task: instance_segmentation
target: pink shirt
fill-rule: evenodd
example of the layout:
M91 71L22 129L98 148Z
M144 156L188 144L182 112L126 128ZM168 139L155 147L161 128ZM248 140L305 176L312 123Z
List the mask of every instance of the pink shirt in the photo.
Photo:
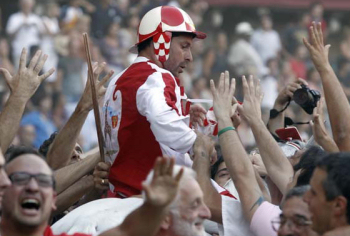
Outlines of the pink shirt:
M254 214L251 221L250 226L250 230L257 236L277 236L277 232L274 231L272 227L271 221L280 215L282 212L278 206L265 201L258 208Z

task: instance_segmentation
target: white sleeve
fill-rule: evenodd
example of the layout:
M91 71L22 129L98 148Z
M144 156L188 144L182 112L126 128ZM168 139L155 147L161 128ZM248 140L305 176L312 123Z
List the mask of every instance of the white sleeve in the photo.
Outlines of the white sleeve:
M194 143L196 138L196 134L186 123L189 117L181 115L183 113L178 109L180 102L180 96L176 96L177 92L176 89L180 89L176 85L176 83L172 76L159 72L155 72L149 76L146 82L138 89L136 97L137 107L140 114L146 117L150 123L152 132L159 143L163 144L180 153L186 153L190 150Z
M6 33L10 35L15 33L23 24L24 23L23 19L24 18L19 15L15 13L16 14L11 15L8 21L6 28Z

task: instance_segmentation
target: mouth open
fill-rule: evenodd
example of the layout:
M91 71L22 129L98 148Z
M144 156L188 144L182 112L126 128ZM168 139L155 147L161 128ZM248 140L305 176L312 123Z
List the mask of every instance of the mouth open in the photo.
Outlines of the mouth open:
M24 199L21 203L21 206L24 213L30 215L37 213L40 208L41 204L40 203L37 199L30 198L26 198L28 199Z

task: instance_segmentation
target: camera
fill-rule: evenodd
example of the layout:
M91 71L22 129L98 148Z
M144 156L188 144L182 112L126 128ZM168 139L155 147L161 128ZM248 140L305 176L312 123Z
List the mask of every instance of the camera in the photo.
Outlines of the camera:
M301 85L302 88L296 90L293 95L293 100L306 112L311 115L313 113L313 109L317 106L317 102L318 102L321 96L320 92L316 90L313 90L304 85Z

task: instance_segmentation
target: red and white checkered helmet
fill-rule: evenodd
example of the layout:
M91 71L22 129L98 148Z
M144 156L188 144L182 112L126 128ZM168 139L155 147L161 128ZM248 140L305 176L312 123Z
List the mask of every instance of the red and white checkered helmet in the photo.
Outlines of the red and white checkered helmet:
M206 38L206 34L196 30L192 20L188 14L184 11L176 7L168 6L161 6L153 9L146 13L142 19L139 26L138 31L138 36L137 43L129 51L133 53L137 53L137 45L142 42L152 37L156 56L159 61L163 63L168 59L169 55L172 32L182 32L193 33L197 39L202 39Z

